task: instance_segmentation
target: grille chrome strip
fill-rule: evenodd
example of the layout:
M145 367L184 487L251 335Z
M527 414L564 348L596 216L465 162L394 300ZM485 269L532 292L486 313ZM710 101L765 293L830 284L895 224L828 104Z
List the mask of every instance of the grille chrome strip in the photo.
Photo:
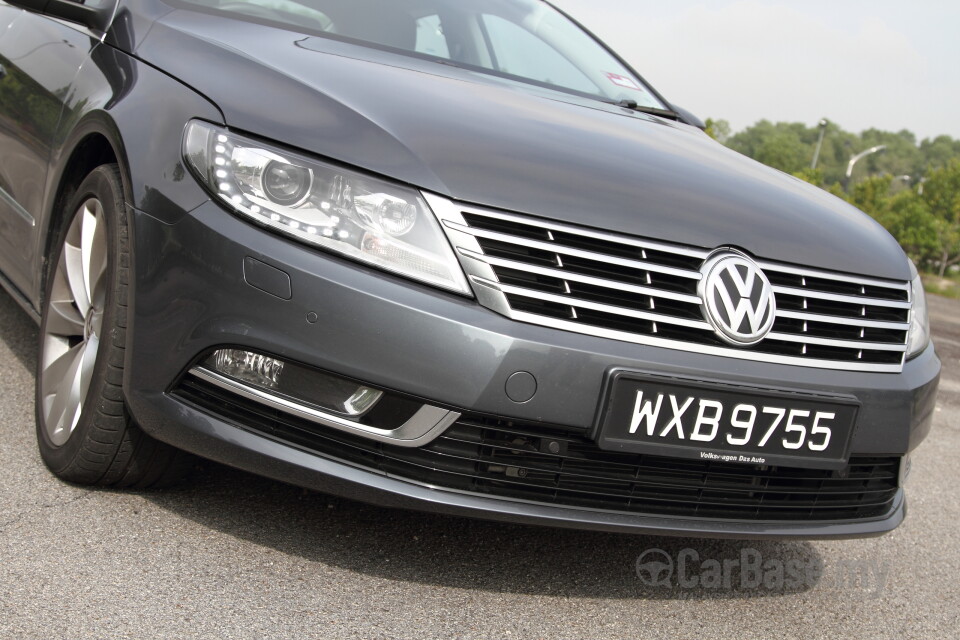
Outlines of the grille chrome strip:
M804 276L853 284L887 288L897 290L910 291L910 284L897 281L881 280L865 277L845 275L810 269L805 269L764 261L756 261L763 271L784 273L793 275Z
M909 283L804 268L765 261L758 261L778 299L773 332L748 348L726 345L717 336L713 326L701 316L701 267L714 252L693 247L682 247L566 225L456 202L428 193L423 195L438 217L472 284L479 303L514 320L624 342L755 361L838 370L892 373L903 370L912 305ZM591 261L587 267L567 261L568 256ZM529 258L523 251L536 250Z
M545 242L483 229L474 228L445 220L444 225L455 230L475 236L542 250L563 255L573 256L608 264L614 264L643 271L652 271L697 280L701 279L701 274L696 271L685 270L643 261L627 259L561 245L557 243Z
M564 270L544 267L493 256L489 256L463 248L457 248L460 254L491 265L499 266L565 280L587 284L661 298L679 301L697 305L702 304L699 296L684 294L648 287L598 278Z
M471 280L506 293L581 308L639 319L672 324L708 331L712 330L711 326L705 321L692 320L621 307L579 299L563 295L553 294L511 285L499 283L472 276Z
M637 334L585 325L570 321L561 320L520 311L513 311L511 317L515 320L598 337L656 347L770 363L838 370L886 373L895 373L901 371L902 364L880 364L849 361L814 360L809 358L764 353L733 348L686 343L675 340Z
M804 298L810 298L867 306L887 307L901 309L910 309L912 304L908 301L887 300L832 293L774 285L773 290L775 294L789 295Z
M880 343L860 341L825 338L801 334L788 334L772 332L765 339L774 340L840 347L842 348L876 350L887 351L906 351L906 345L897 343Z
M909 323L887 321L869 320L858 317L854 318L852 317L830 316L823 314L792 311L778 309L776 313L777 317L789 318L817 322L874 328L907 331L910 327Z
M706 257L712 252L688 247L678 247L657 242L626 237L563 224L485 209L477 208L463 205L458 208L464 213L521 224L536 229L552 230L633 247L658 251L702 259Z

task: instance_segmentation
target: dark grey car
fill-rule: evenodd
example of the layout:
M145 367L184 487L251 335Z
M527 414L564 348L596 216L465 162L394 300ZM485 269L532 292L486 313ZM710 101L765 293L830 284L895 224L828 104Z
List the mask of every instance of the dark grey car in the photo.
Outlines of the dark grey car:
M929 430L940 366L931 344L920 277L895 241L869 217L822 191L733 153L705 136L694 117L666 101L621 59L563 14L540 0L133 0L5 0L0 10L0 281L42 326L37 381L37 438L46 466L65 480L96 485L146 487L173 483L191 467L191 453L282 480L383 505L555 526L689 535L839 537L881 534L903 521L909 454Z

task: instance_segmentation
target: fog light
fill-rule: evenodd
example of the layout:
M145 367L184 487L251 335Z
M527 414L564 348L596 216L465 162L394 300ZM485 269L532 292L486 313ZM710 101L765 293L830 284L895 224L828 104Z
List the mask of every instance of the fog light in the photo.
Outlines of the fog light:
M234 349L218 349L203 363L203 367L240 382L281 395L298 403L309 405L350 417L361 416L375 406L383 395L381 391L335 375L318 371L257 353Z
M284 365L282 361L259 354L235 349L222 349L215 352L207 362L215 371L239 381L246 382L262 388L277 389Z

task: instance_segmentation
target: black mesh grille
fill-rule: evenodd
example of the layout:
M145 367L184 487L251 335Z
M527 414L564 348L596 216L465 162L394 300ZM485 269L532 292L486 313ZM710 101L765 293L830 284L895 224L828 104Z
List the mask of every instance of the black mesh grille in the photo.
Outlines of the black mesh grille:
M477 416L465 416L429 445L419 448L400 447L333 430L281 413L189 377L175 394L200 408L242 426L313 452L390 476L442 488L495 497L598 510L715 519L798 521L825 521L880 517L890 511L897 493L898 457L856 457L840 471L734 464L602 451L580 432Z

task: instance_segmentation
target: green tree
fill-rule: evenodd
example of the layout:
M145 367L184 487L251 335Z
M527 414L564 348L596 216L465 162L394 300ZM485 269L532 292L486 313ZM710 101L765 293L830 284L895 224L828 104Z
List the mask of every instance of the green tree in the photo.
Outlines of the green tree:
M887 175L872 176L856 184L852 187L848 198L851 204L875 217L887 210L892 177Z
M895 132L869 129L858 134L852 133L829 121L824 130L822 144L816 169L811 169L810 164L821 133L819 126L763 120L731 136L726 121L708 120L708 132L731 148L754 159L818 186L847 201L875 218L896 238L919 267L944 274L951 266L960 264L960 141L944 135L917 142L916 135L905 129ZM861 150L884 144L885 152L868 155L856 164L848 194L840 187L850 158ZM918 180L923 180L922 194L918 193Z
M872 175L877 173L898 176L907 175L917 179L924 169L922 156L914 134L906 130L895 133L872 129L868 129L860 134L860 148L868 148L879 145L886 147L883 153L874 154L865 158L856 166L855 173L860 176Z
M941 168L930 172L924 184L923 198L937 217L953 222L960 222L960 160L954 159Z
M945 135L941 135L932 140L928 139L924 139L919 146L919 150L922 160L922 169L933 170L947 166L952 159L960 158L960 140L955 140Z
M952 159L943 167L930 172L924 185L922 199L936 220L939 240L938 270L941 277L945 274L947 268L960 262L960 160Z
M903 190L905 186L915 185L920 178L960 157L960 141L947 136L924 140L918 143L915 134L905 129L895 132L870 129L857 134L846 131L828 119L816 168L823 173L819 185L825 188L843 181L849 159L858 152L877 145L885 145L885 152L867 156L856 164L852 178L853 185L869 176L887 174L899 178L893 184L893 191ZM809 126L802 123L773 122L762 120L743 130L727 137L726 145L756 160L793 174L799 174L810 166L820 135L819 125ZM809 180L812 174L803 173L803 178Z
M726 143L730 136L731 131L730 126L728 121L722 119L716 120L709 118L705 122L705 132L712 138L722 143Z
M819 168L814 169L812 168L805 168L792 173L792 175L811 184L818 186L822 186L824 182L824 177L823 170Z
M804 126L800 124L779 123L775 125L767 120L762 120L746 130L730 137L727 143L729 147L762 163L789 173L797 172L809 165L812 152L803 141Z
M938 258L942 250L942 232L937 219L931 212L926 203L913 191L904 191L885 202L882 210L871 212L874 217L894 236L907 254L920 268L930 268Z

